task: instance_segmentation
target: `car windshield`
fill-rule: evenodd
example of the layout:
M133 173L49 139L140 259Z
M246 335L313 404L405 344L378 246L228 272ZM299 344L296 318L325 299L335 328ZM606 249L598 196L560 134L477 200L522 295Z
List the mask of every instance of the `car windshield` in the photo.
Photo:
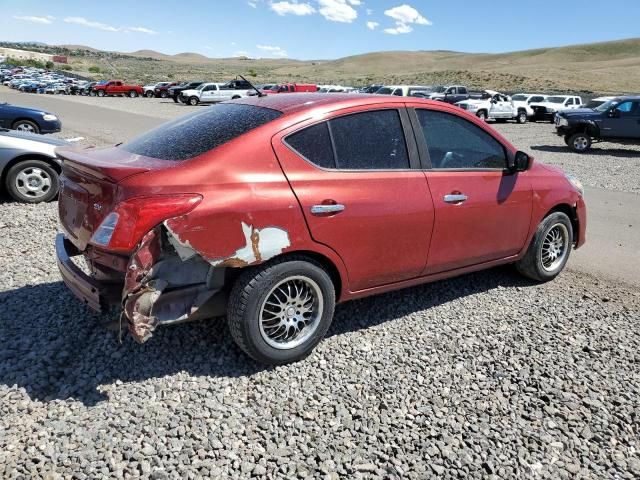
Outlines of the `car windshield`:
M381 94L388 95L392 93L392 88L386 87L382 87L375 92L377 94Z
M130 153L164 160L179 161L195 157L213 149L235 138L275 119L282 115L280 111L251 105L231 104L223 104L216 105L166 123L144 134L121 146L121 148Z
M518 95L514 95L512 98L513 101L525 101L529 98L528 97L527 95L519 94Z
M594 108L595 111L602 112L602 113L608 111L612 109L620 103L621 102L617 99L613 99L603 103L600 105Z
M549 97L546 101L549 103L553 103L557 104L564 103L564 102L566 99L566 97Z

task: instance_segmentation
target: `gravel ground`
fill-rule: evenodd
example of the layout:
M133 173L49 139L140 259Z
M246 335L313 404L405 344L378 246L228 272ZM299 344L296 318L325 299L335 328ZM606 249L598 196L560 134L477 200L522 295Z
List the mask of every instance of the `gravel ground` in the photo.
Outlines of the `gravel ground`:
M60 283L54 260L53 239L57 229L56 204L29 206L3 203L0 220L2 269L0 276L0 478L247 478L252 477L279 478L640 478L640 293L569 271L550 284L531 285L505 267L339 306L330 334L307 360L293 365L266 369L248 360L234 345L222 321L207 321L162 329L143 347L97 325L102 319L89 313Z
M498 124L492 125L519 148L533 155L538 161L558 166L564 170L577 176L586 186L626 192L640 193L640 144L634 145L621 145L605 143L595 144L590 152L586 154L577 154L570 151L562 138L556 135L554 126L548 123L535 123L531 122L524 125L519 125L514 123Z

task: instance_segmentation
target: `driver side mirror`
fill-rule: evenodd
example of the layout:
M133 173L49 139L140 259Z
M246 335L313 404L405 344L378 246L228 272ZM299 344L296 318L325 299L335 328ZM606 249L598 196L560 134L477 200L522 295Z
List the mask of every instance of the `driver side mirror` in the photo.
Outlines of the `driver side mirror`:
M530 156L524 152L519 151L514 155L509 155L507 160L508 164L507 168L509 172L513 173L518 172L524 172L530 168L531 160Z

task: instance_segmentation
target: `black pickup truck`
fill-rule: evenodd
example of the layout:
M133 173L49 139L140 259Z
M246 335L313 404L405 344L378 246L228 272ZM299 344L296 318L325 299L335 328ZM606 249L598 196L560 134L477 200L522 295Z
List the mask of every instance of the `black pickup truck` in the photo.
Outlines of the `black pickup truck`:
M587 108L562 111L556 114L555 119L556 133L564 138L565 142L571 150L580 153L588 151L593 142L607 142L625 144L640 144L640 96L621 96L613 99L593 109Z

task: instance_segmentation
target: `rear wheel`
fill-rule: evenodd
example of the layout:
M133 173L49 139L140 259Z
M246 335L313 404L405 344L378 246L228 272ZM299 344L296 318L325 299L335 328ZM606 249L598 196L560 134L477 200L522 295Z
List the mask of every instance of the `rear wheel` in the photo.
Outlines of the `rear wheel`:
M27 160L14 165L9 171L6 178L6 187L8 192L13 199L20 202L31 203L47 202L54 199L58 192L59 185L58 174L50 165L43 161L39 160Z
M306 357L324 337L331 323L335 306L335 293L333 284L327 272L317 263L304 257L291 257L246 270L238 279L232 289L229 301L227 319L231 334L240 348L257 361L267 364L283 364L297 361Z
M518 124L524 124L527 122L528 118L526 111L522 110L520 111L519 111L517 116L516 119Z
M153 91L148 90L147 92L146 90L145 96L148 98L153 98L155 95Z
M37 134L41 132L40 131L39 127L35 122L28 120L17 120L13 125L13 129L24 132Z
M241 98L239 95L236 95L232 97L232 101L233 100Z
M189 105L194 106L198 105L199 101L198 97L192 96L193 97L189 97L188 101Z
M128 96L131 98L135 98L139 95L138 94L135 90L133 90L129 92Z
M576 133L570 136L569 135L568 144L569 148L575 152L580 153L586 152L591 147L592 141L591 137L586 133Z
M166 91L162 91L164 92L161 92L160 97L163 98L163 99L168 97L168 93Z
M536 281L543 282L553 280L564 268L569 258L573 242L573 228L569 218L564 212L554 212L545 218L540 224L524 257L516 263L517 270L523 275Z

